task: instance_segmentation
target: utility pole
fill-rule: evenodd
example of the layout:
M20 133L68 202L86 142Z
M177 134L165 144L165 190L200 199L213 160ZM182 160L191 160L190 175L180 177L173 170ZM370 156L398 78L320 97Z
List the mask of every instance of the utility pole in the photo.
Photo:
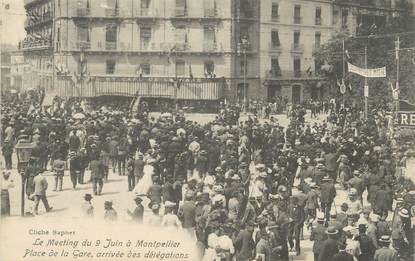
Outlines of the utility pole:
M368 117L368 101L369 91L368 80L366 76L365 77L364 93L365 101L365 118L367 121ZM365 68L367 72L367 43L365 46Z
M51 39L52 49L52 86L51 86L53 91L55 91L55 25L56 27L55 22L56 21L55 16L56 13L55 10L56 5L55 4L55 0L52 0L52 35Z
M399 58L400 50L400 38L401 37L397 36L396 47L396 84L395 89L397 93L397 96L395 102L395 107L396 112L398 112L400 108L399 107L399 96L400 88L399 84L400 70L400 56Z
M345 77L345 41L343 38L342 43L342 84L344 83ZM344 98L345 93L342 93L342 102L344 108L345 105L345 96Z

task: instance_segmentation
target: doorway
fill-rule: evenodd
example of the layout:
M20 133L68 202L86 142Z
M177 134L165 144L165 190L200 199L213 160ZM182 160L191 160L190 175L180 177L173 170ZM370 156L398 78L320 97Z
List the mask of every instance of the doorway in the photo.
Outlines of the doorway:
M297 84L294 84L292 87L292 102L293 104L297 104L301 103L301 85Z
M239 83L237 87L237 96L238 102L243 102L245 97L248 99L247 95L248 93L249 84Z

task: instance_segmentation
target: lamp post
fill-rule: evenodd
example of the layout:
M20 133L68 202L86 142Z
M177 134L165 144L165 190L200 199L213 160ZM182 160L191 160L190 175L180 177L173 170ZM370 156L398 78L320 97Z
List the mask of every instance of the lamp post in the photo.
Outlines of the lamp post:
M24 213L25 207L25 188L27 177L26 171L26 167L30 159L32 151L35 146L31 141L24 139L20 139L16 145L15 147L17 155L18 161L18 171L21 176L21 216L24 216L25 212Z
M244 63L243 82L243 96L244 110L246 113L247 109L247 51L249 47L249 42L247 38L245 37L244 36L241 40L241 46L242 52L244 56Z

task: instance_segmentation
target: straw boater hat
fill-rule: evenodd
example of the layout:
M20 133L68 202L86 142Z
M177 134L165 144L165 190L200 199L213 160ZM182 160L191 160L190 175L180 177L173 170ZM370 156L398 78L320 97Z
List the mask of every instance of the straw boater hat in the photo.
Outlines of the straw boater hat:
M349 196L353 196L357 195L357 190L355 188L351 188L348 193Z
M318 212L316 216L317 216L317 221L320 222L324 222L325 220L325 216L323 212Z
M169 207L175 207L176 205L176 203L170 201L166 201L164 204L164 205L166 208Z
M326 231L325 233L329 235L334 235L338 234L339 231L333 226L329 226L326 230Z
M407 209L403 208L401 210L400 208L399 215L402 217L408 218L410 217L409 212Z
M391 241L390 242L390 237L387 235L383 235L379 240L380 242L385 243L390 243Z
M134 201L138 202L136 201L141 202L144 200L139 196L139 195L135 195L134 200Z

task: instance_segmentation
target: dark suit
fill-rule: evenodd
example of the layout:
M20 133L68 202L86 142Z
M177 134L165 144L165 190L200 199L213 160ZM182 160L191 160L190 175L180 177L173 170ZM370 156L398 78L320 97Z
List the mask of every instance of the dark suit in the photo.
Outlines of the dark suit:
M314 227L313 227L311 232L310 239L312 241L314 241L313 246L314 260L317 261L318 259L319 254L321 250L321 246L325 239L326 241L327 237L327 236L325 232L326 229L323 224L318 224Z
M255 243L252 237L252 233L247 230L243 230L238 233L238 234L234 242L235 250L235 256L237 261L248 260L250 260L253 256L253 251L255 248Z
M196 207L193 201L186 201L179 209L179 216L180 216L182 220L182 224L183 228L194 228L196 225L195 221L196 211L195 213Z
M103 181L104 173L103 164L98 160L94 160L90 162L91 175L91 179L93 183L93 191L94 195L100 195L102 191L103 185Z
M325 214L326 220L329 220L331 207L333 202L336 195L336 190L334 186L331 182L326 182L321 185L321 195L320 199L321 203L321 209Z
M332 238L328 238L323 242L321 246L321 250L318 259L318 261L326 261L333 260L334 255L338 253L338 247L337 242L336 240Z
M383 248L376 250L374 257L374 261L397 261L398 259L398 254L396 250L384 247Z
M161 200L162 194L162 188L161 186L157 184L153 184L149 189L147 195L151 202L151 204L159 204L163 201Z

